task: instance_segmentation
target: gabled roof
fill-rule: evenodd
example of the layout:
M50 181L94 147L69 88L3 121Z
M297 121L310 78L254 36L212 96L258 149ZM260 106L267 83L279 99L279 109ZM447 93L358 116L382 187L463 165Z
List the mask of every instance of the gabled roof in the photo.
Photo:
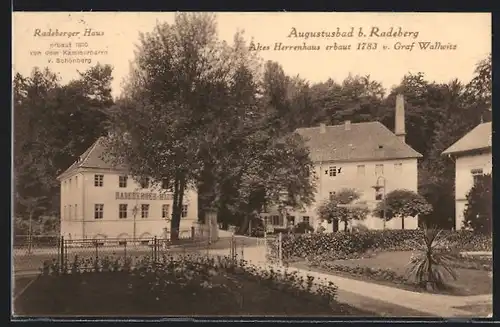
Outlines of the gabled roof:
M418 158L423 156L401 140L385 126L379 122L367 122L363 123L352 123L348 130L345 124L332 126L325 126L325 133L320 133L321 127L305 128L300 128L295 131L306 140L307 147L309 147L311 158L314 162L325 161L354 161L377 160L412 158Z
M491 148L492 144L492 126L490 122L480 124L473 129L443 152L442 154L455 154L469 151L485 149Z
M70 174L80 168L112 169L123 169L126 167L120 166L114 166L110 163L105 161L102 157L103 153L105 153L106 149L104 141L105 141L105 137L100 137L75 161L68 169L58 176L58 180L59 179Z

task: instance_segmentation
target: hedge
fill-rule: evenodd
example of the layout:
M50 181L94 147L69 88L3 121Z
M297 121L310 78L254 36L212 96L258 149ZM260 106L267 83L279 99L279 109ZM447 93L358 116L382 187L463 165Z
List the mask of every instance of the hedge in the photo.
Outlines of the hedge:
M367 231L326 233L320 233L293 235L283 235L283 241L282 245L283 253L283 259L287 260L295 258L314 258L321 257L327 260L341 259L358 257L364 254L374 251L407 251L416 250L422 242L422 230L371 230ZM447 237L446 247L451 250L456 251L492 251L492 237L486 235L476 234L471 231L443 231L443 236Z

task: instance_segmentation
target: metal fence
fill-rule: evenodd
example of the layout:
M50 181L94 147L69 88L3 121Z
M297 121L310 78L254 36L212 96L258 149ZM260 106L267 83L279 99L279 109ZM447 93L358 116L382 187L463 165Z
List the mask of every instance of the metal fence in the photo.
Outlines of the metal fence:
M111 238L95 239L68 239L56 236L30 237L16 237L14 241L13 258L13 269L15 274L34 274L39 273L45 263L55 263L60 267L72 264L76 259L80 262L97 258L128 258L133 263L142 256L150 256L154 261L164 255L195 253L203 255L222 255L257 262L262 262L266 261L276 263L281 262L281 255L280 236L259 239L242 236L221 237L216 241L205 233L194 233L179 233L179 239L175 240L156 237L136 239Z

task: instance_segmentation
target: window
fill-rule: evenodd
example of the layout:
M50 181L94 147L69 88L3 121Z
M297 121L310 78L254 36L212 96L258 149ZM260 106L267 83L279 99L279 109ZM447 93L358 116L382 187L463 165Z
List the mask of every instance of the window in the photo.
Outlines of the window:
M483 174L483 169L479 168L480 169L472 169L471 172L473 179L474 184L476 184L478 182L479 176L482 176Z
M70 221L72 218L72 205L69 205L69 217L68 217Z
M75 176L75 187L78 187L78 176Z
M330 191L329 194L329 199L331 200L336 193L335 191Z
M103 219L103 212L104 204L95 204L94 214L94 218L97 219Z
M330 166L329 169L329 176L334 177L337 175L337 170L336 166Z
M394 167L396 173L401 173L402 171L402 163L396 163L395 162Z
M288 216L287 219L288 224L291 226L295 225L295 216Z
M126 188L127 186L127 184L128 176L124 175L125 176L119 176L119 187L122 188Z
M360 176L365 176L365 165L357 165L357 175Z
M94 177L94 183L95 187L103 187L103 179L104 175L100 174L96 174Z
M272 225L280 225L279 221L280 219L278 218L281 218L277 215L275 215L271 217L271 221Z
M148 218L149 214L149 204L141 204L141 218Z
M302 219L303 222L309 224L310 222L310 217L308 216L303 216Z
M149 187L150 178L142 178L140 182L141 188L145 189Z
M383 187L382 187L375 189L375 200L379 201L383 199Z
M188 205L182 205L181 217L187 217L188 211Z
M74 207L74 219L77 219L78 215L77 210L77 204L75 204Z
M71 190L71 184L72 180L70 177L69 182L69 187Z
M127 218L128 206L127 204L119 204L119 218L121 219L125 219Z
M384 165L382 164L376 164L375 167L375 175L383 175L384 173Z
M67 217L67 208L65 205L63 211L62 215L62 219L66 219Z
M169 218L169 205L167 204L163 204L162 207L162 218L167 219Z

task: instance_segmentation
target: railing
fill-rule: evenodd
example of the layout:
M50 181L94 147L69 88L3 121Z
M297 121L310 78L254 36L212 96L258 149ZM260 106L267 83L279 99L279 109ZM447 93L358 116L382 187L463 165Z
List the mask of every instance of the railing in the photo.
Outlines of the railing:
M68 261L74 260L75 256L83 260L90 257L111 256L155 256L160 251L188 251L192 248L202 248L209 245L208 238L204 236L204 227L193 228L179 231L179 238L171 241L169 233L163 237L129 238L95 238L79 239L57 236L38 236L16 235L13 239L13 248L12 252L13 262L13 268L16 273L36 273L47 262L62 264Z
M155 260L164 255L171 255L189 253L195 253L203 255L229 255L244 258L245 248L254 248L246 254L251 257L257 252L258 242L244 237L228 237L214 241L212 233L207 231L205 227L199 227L179 233L179 238L175 240L163 237L152 237L131 239L117 238L77 239L73 238L48 236L28 239L27 237L19 236L15 238L13 252L13 268L15 274L37 274L44 265L51 264L61 267L65 265L71 266L77 259L79 262L106 258L111 260L128 258L132 263L140 257L148 256Z

